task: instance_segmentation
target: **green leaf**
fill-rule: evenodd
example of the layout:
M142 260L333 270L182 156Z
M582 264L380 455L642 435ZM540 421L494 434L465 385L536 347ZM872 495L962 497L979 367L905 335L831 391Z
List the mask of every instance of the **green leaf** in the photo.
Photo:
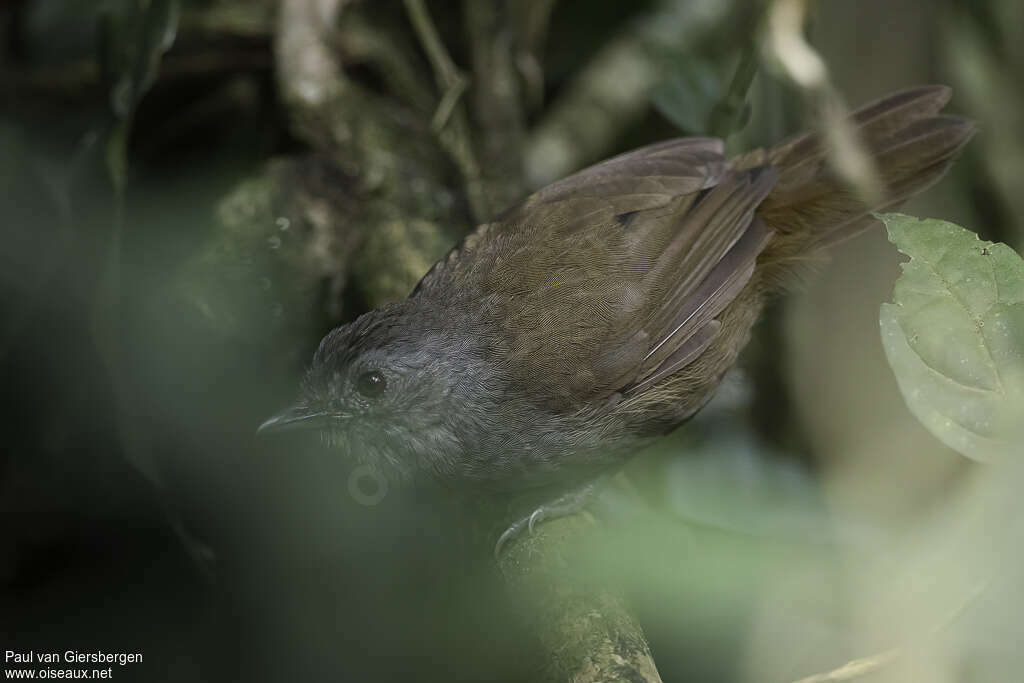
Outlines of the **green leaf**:
M758 69L758 50L756 45L751 42L742 53L731 82L724 96L711 111L708 122L708 131L711 136L725 139L734 133L741 131L749 122L753 111L746 98Z
M689 134L696 135L705 134L710 113L721 95L723 86L712 64L705 60L691 58L674 65L667 77L654 91L651 97L653 105L662 115L681 130Z
M746 100L754 78L757 74L759 49L752 41L741 52L728 84L711 61L685 54L668 64L664 81L652 92L651 101L655 108L669 121L690 135L706 135L725 139L743 129L751 119L751 107Z
M982 241L973 233L946 221L920 219L898 214L879 215L889 231L889 239L911 260L902 264L903 271L894 288L894 303L882 305L880 317L882 339L886 354L910 410L937 438L968 457L986 462L1024 453L1024 262L1009 246Z

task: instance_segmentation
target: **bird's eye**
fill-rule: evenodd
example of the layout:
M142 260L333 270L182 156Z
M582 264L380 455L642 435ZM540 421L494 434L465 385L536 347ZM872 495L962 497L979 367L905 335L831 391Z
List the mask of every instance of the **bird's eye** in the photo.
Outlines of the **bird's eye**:
M356 388L359 393L367 398L376 398L382 395L388 386L385 378L381 372L374 370L362 373L358 378L356 382Z

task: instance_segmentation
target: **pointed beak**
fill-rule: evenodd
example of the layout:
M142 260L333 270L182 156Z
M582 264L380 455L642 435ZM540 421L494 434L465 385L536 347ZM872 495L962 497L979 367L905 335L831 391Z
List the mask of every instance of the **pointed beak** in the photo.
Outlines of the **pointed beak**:
M273 416L262 423L257 429L257 433L262 434L274 432L280 432L297 429L310 429L324 426L330 422L333 416L327 413L313 411L306 405L295 405Z

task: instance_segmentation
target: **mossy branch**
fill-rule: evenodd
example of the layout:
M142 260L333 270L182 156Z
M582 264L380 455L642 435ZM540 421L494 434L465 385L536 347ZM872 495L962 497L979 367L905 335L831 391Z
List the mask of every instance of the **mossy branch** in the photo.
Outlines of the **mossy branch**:
M622 599L613 592L582 581L573 568L573 551L581 546L580 540L599 531L587 515L579 514L548 521L537 527L535 534L524 534L510 543L499 558L499 567L516 602L522 605L548 656L543 673L546 680L579 683L660 683L661 679L640 625L630 613Z

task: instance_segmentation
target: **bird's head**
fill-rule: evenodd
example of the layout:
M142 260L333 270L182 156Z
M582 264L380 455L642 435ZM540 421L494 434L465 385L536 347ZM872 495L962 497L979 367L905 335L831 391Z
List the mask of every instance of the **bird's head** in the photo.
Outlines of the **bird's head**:
M258 430L264 432L301 428L318 430L332 446L338 447L361 462L385 474L408 477L418 470L441 472L457 458L461 443L451 414L460 410L460 347L405 302L366 313L351 324L336 328L322 339L302 385L301 395L294 405L265 421Z

